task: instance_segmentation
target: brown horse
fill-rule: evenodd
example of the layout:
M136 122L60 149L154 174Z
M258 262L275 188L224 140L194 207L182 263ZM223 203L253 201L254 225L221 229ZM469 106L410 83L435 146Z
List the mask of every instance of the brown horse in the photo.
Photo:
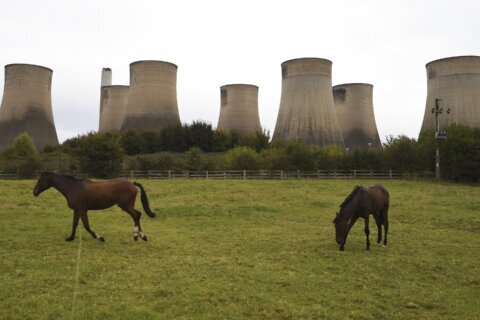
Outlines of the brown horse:
M336 231L336 240L340 247L340 251L344 250L347 237L350 230L358 219L362 217L365 221L366 249L370 251L369 230L369 215L372 214L375 220L378 230L378 237L377 244L380 244L382 237L382 224L385 230L384 243L385 248L387 244L388 222L389 198L389 193L382 185L373 185L366 188L357 185L352 192L347 197L340 206L340 211L336 216L334 220Z
M101 181L98 182L84 179L77 179L73 177L64 175L59 175L49 172L43 172L37 182L33 190L33 195L37 197L44 191L52 187L56 189L66 198L68 206L74 211L72 230L71 235L64 240L69 241L74 240L79 219L81 219L86 230L91 234L93 238L103 242L104 240L103 236L96 233L90 228L87 214L88 210L100 210L108 208L114 205L118 205L121 209L130 214L134 221L134 226L133 237L136 242L139 237L147 242L147 237L142 231L140 224L141 213L134 208L137 192L136 186L140 188L141 192L141 202L146 213L151 217L155 217L155 213L151 211L146 193L143 187L140 183L134 182L124 179L116 179Z

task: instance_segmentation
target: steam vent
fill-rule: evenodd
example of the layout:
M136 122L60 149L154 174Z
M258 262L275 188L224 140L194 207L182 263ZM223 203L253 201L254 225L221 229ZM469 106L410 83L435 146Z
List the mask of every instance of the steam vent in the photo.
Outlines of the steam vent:
M54 145L58 144L58 140L53 117L51 96L52 70L41 66L26 64L11 64L5 66L5 76L4 91L0 111L0 151L8 148L16 137L25 131L33 139L36 147L39 151L47 145Z
M180 124L180 121L177 102L176 88L177 66L169 62L157 61L138 61L130 64L130 86L127 105L121 131L140 129L152 129L158 131L170 125Z
M112 85L110 86L103 86L101 89L101 104L100 111L101 109L99 132L102 133L112 133L119 132L121 128L127 106L128 100L129 86L119 85Z
M471 127L480 127L480 56L459 56L457 57L451 57L433 61L426 65L427 77L427 98L425 112L421 131L435 128L435 119L431 109L435 107L435 99L442 99L443 103L443 111L438 117L440 128L455 123ZM446 112L450 108L450 113Z
M223 130L229 132L235 132L241 134L251 134L261 129L258 110L258 87L254 85L244 84L229 84L221 87L221 106L219 119L217 129Z
M287 61L282 64L282 91L279 111L272 141L300 140L313 145L325 146L334 144L344 146L342 135L338 123L333 99L331 74L332 62L326 59L314 58L302 58Z
M372 84L358 83L336 85L333 89L334 100L338 122L345 142L345 147L355 149L373 147L381 147L381 143L377 129L374 113L373 104L373 88Z

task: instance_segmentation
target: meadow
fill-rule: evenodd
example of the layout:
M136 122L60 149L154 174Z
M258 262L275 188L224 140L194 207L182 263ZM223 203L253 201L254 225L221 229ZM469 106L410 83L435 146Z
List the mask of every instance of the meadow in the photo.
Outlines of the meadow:
M371 220L372 251L366 252L363 221L359 221L350 232L345 252L340 252L335 241L333 219L339 205L356 184L370 185L376 181L332 180L239 181L189 180L142 180L157 218L142 217L142 226L150 241L134 242L132 237L133 223L130 217L118 208L89 212L91 229L104 235L106 242L102 243L91 238L80 223L75 242L64 242L71 230L72 214L61 194L52 188L36 198L31 194L35 181L20 181L0 181L0 319L478 319L480 310L480 187L423 181L380 181L391 193L389 245L387 249L374 245L377 230ZM138 198L137 209L142 209Z

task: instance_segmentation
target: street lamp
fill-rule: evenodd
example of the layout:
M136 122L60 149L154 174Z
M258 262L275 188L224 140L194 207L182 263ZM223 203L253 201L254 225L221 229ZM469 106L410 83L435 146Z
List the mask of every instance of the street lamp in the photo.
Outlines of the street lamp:
M442 113L443 111L443 100L436 97L435 102L435 106L436 107L432 108L432 112L435 116L435 141L436 145L435 164L435 173L436 179L440 179L440 159L439 140L448 138L447 137L447 132L445 131L440 131L440 128L438 119L438 115ZM448 115L451 111L451 108L448 108L446 112L447 112Z

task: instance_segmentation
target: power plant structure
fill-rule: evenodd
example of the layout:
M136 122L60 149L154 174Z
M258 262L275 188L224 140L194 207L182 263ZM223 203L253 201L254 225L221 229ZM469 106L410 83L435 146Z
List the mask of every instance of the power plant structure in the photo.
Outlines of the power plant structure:
M435 107L436 99L441 99L443 106L443 111L438 117L438 121L440 128L447 126L454 123L472 127L480 127L480 56L455 56L432 61L426 64L427 78L427 98L423 122L421 130L436 129L435 124L435 116L431 111Z
M350 83L337 85L333 87L333 94L337 117L346 148L355 149L375 147L380 148L381 144L375 120L373 104L373 85L364 83Z
M248 84L228 84L230 85L225 85L220 88L221 94L221 106L217 129L229 132L235 132L242 135L252 134L262 129L261 128L258 109L258 95L259 89L257 86Z
M120 131L123 121L128 101L129 86L123 85L111 85L107 86L102 86L101 91L101 99L99 133L115 133Z
M177 65L168 62L148 60L149 61L137 61L130 64L130 88L128 94L128 99L127 106L121 129L122 132L130 130L141 129L152 129L156 131L160 131L164 128L171 125L180 124L180 120L177 102L176 82L177 76Z
M280 106L272 141L285 141L296 140L319 146L335 145L344 146L342 134L337 120L332 91L332 62L326 59L316 58L300 58L286 61L282 63L282 86Z
M8 148L16 137L25 132L32 138L37 149L41 150L47 145L58 145L58 139L55 127L52 109L51 89L53 70L42 66L27 64L10 64L5 66L5 77L3 97L0 109L0 151Z

